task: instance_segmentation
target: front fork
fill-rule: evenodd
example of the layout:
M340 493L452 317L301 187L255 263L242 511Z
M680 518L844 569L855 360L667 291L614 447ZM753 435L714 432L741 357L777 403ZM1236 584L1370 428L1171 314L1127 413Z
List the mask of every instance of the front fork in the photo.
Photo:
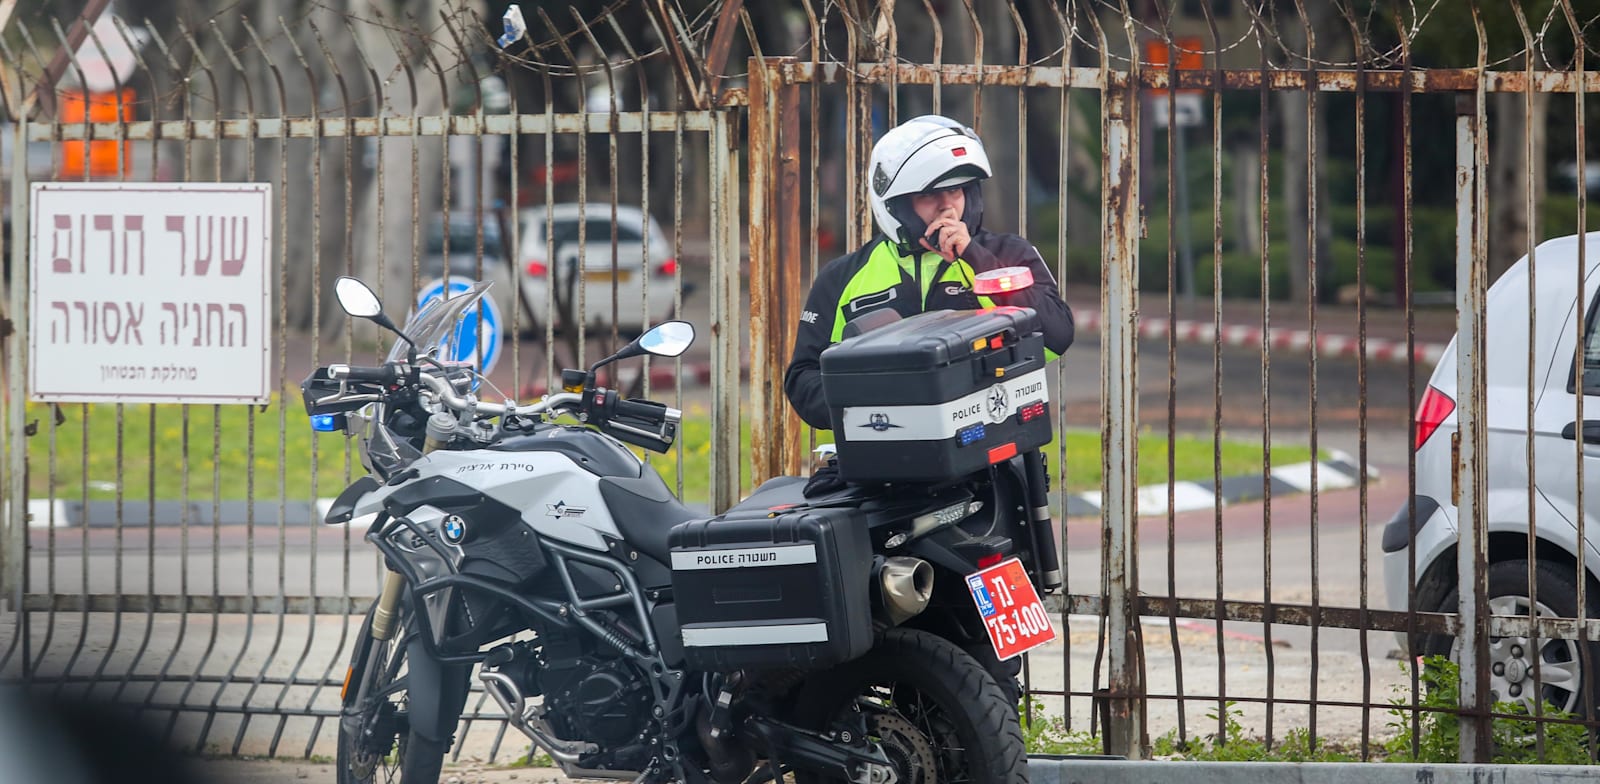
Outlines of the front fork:
M420 637L414 635L406 642L408 722L409 729L427 740L447 743L467 698L471 665L443 664L434 658ZM398 608L405 586L403 576L391 570L386 570L384 584L373 613L369 634L371 638L354 705L365 705L368 687L373 679L365 675L380 664L386 643L394 634Z
M1040 586L1043 592L1048 593L1060 588L1063 583L1054 525L1051 516L1048 497L1048 480L1042 453L1036 448L1023 454L1023 464L1025 475L1027 513L1029 518Z
M404 578L398 573L386 567L384 583L375 608L371 628L371 637L378 642L388 641L393 631L398 605L404 586Z

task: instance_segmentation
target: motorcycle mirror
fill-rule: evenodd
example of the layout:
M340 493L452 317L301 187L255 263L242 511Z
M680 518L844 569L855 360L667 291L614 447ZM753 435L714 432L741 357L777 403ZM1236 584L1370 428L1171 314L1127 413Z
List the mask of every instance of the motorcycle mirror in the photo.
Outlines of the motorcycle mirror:
M414 365L415 345L393 322L382 310L381 302L373 291L363 282L353 277L340 276L335 283L335 294L343 310L351 317L368 319L396 334L411 347L412 361Z
M382 314L381 303L371 289L358 279L342 275L336 280L335 290L336 296L341 306L348 315L359 318L374 319Z
M647 354L665 357L677 357L687 350L694 340L695 336L693 325L685 321L667 321L649 330L613 355L594 364L589 371L591 375L600 368L617 361Z
M676 320L662 323L645 332L636 342L644 351L657 356L668 357L677 357L684 353L695 340L695 331L693 325L689 322Z

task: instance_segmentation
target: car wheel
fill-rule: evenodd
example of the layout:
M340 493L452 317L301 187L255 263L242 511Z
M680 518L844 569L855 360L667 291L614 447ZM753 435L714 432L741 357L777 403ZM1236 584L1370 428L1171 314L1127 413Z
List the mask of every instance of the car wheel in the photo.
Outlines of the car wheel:
M1593 700L1585 700L1585 690L1595 694L1595 674L1600 663L1600 645L1583 643L1577 640L1516 637L1494 637L1489 640L1487 666L1490 670L1490 688L1492 701L1521 704L1530 714L1534 712L1534 697L1541 696L1547 706L1583 717ZM1535 571L1537 604L1530 602L1528 595L1529 561L1520 559L1491 563L1487 573L1488 605L1491 615L1528 615L1531 606L1539 616L1574 618L1578 617L1577 588L1573 566L1550 560L1538 560ZM1452 637L1432 634L1425 642L1423 653L1455 656ZM1435 610L1446 613L1456 612L1459 591L1452 589ZM1589 593L1587 618L1600 617L1600 604L1592 587Z

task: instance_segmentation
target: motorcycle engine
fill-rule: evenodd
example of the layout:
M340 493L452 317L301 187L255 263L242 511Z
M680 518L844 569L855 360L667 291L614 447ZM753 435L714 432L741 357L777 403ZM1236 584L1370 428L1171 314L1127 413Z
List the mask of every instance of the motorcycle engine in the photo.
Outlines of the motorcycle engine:
M651 716L651 695L638 670L625 660L591 655L548 663L539 677L552 726L563 739L580 739L595 743L608 750L621 751L622 747L643 743L642 735Z

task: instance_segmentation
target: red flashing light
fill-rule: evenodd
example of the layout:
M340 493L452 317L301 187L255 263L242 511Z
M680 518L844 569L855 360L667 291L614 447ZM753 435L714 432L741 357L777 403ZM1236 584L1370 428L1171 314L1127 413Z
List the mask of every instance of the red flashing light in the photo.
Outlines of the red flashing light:
M984 272L976 276L974 283L974 292L984 296L1009 293L1023 290L1033 285L1033 275L1028 267L1008 267Z
M1004 344L1002 335L996 335L989 340L988 345L991 350L997 350L1003 347Z
M663 277L667 277L674 276L678 270L678 263L675 258L670 258L658 264L655 271L657 275Z
M1037 401L1021 407L1018 411L1019 418L1021 422L1026 423L1045 414L1046 412L1046 404L1042 401Z
M1420 402L1415 418L1415 437L1414 450L1421 448L1444 421L1454 412L1455 402L1443 392L1429 385Z
M994 566L1002 562L1005 556L1001 553L994 553L982 556L977 561L977 567L981 570Z
M967 151L965 147L957 147L952 149L952 155L955 157L963 157L967 155Z
M991 465L1013 458L1019 453L1016 444L1013 442L992 448L988 452L988 460Z
M531 277L544 277L548 272L548 267L543 261L535 259L531 259L526 262L526 274Z

